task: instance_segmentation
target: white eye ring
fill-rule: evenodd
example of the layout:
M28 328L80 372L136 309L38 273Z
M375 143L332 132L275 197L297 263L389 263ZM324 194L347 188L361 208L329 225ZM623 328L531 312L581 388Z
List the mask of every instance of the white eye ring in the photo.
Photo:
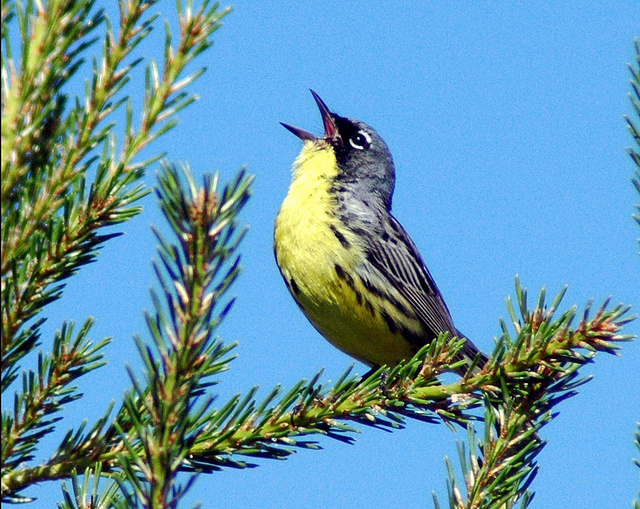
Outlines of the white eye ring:
M361 135L366 141L366 143L362 145L359 145L355 142L353 138L349 138L349 142L352 147L359 150L365 150L365 144L367 148L370 146L371 142L371 138L369 134L365 131L362 130L358 131L357 135Z

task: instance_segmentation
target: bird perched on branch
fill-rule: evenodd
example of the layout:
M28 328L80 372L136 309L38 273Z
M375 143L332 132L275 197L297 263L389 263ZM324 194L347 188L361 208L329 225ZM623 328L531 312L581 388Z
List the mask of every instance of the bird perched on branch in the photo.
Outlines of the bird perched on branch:
M369 366L394 365L413 356L420 348L434 340L443 331L464 338L456 329L449 311L415 244L391 212L395 178L395 167L388 146L375 130L363 122L342 117L332 112L315 92L311 91L321 112L325 136L319 137L303 129L286 124L281 124L303 141L303 148L294 163L292 181L275 223L274 246L276 260L287 287L306 316L320 333L336 347ZM479 365L487 359L468 338L459 354L469 364L477 356Z

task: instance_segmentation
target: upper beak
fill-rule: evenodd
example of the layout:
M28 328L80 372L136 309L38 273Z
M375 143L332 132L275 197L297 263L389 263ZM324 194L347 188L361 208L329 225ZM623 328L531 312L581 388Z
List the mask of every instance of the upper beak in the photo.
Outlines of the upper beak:
M310 90L320 110L324 127L324 139L332 140L340 137L334 120L330 111L324 102L315 91ZM281 124L295 135L301 139L304 140L314 141L319 139L317 136L303 129L281 122Z

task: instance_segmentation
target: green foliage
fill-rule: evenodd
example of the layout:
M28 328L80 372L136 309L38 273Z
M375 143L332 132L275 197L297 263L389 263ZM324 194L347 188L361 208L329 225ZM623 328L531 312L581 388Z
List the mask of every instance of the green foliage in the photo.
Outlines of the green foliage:
M181 35L177 51L172 49L170 34L167 30L164 66L161 79L155 62L147 65L142 118L138 129L133 126L133 114L129 97L118 95L129 80L132 69L143 61L139 58L125 64L130 54L149 33L154 16L144 21L144 13L155 2L140 0L120 3L122 20L120 34L114 34L101 10L91 16L94 0L68 1L37 4L33 1L3 4L2 33L3 38L2 107L2 315L3 319L2 366L2 390L6 389L16 378L20 359L33 350L38 342L41 319L26 324L63 293L63 280L94 259L100 246L118 233L100 234L98 230L128 220L141 211L134 203L148 192L139 182L146 168L162 154L142 162L133 161L137 154L154 139L175 125L177 112L196 98L182 89L203 71L179 79L186 64L210 44L208 37L219 25L220 15L215 9L193 13L190 4L181 19ZM82 67L84 54L97 39L96 29L104 24L105 32L101 58L94 60L90 79L86 80L86 97L71 100L65 88L70 78ZM124 104L126 108L126 123L121 146L117 149L115 123L108 121L116 109ZM11 35L18 28L21 59L14 60Z
M632 91L630 94L630 100L634 109L634 114L636 121L640 120L640 41L636 39L635 44L636 58L634 64L628 65L632 75L631 83ZM630 155L636 166L632 181L640 197L640 131L632 118L625 116L626 121L631 134L636 144L628 149ZM636 205L636 212L633 216L640 226L640 203Z
M82 482L79 476L74 472L71 477L71 492L65 482L62 483L63 502L57 504L59 509L125 509L129 507L127 501L120 491L117 480L108 480L106 487L100 485L102 470L102 465L98 462L93 469L88 467L84 470Z
M74 339L73 336L73 324L63 323L62 330L55 334L52 355L46 355L41 352L38 357L38 372L30 370L23 372L22 391L15 396L13 415L7 413L2 422L2 431L4 439L2 443L2 456L3 468L14 469L21 463L32 459L32 454L41 438L54 431L54 424L62 418L56 415L66 404L81 397L72 383L82 375L105 364L99 352L108 341L104 340L94 345L86 338L93 321L89 318ZM65 449L78 440L78 436L74 437L69 435L64 439Z
M246 202L252 178L240 172L235 180L218 193L218 177L205 176L203 187L198 187L186 166L180 173L174 166L164 165L159 181L158 194L162 209L176 239L176 244L171 244L157 231L160 261L155 267L161 292L152 292L155 311L145 316L152 342L150 347L140 338L136 338L145 371L143 383L131 373L134 389L126 398L116 426L128 454L119 454L119 461L133 490L126 494L131 505L145 507L174 507L193 481L193 475L183 486L174 482L199 436L206 434L215 411L209 410L213 399L205 390L215 383L214 377L227 369L231 358L227 355L234 345L225 345L213 336L214 330L230 308L233 299L216 312L226 291L237 276L239 258L235 252L245 230L237 230L237 214Z
M2 500L21 501L19 484L38 482L21 467L30 461L41 439L54 430L62 406L80 397L72 383L82 375L103 365L101 349L108 343L108 338L94 343L88 337L93 320L88 319L74 338L72 324L65 322L54 339L52 353L38 355L36 371L22 369L22 363L39 346L44 307L62 296L64 280L95 259L100 246L120 233L104 233L104 228L129 220L142 210L135 203L149 191L140 184L146 168L163 155L159 153L144 161L136 160L141 150L177 124L176 113L197 98L186 89L204 70L184 76L185 66L211 44L210 36L220 25L220 20L228 11L203 3L199 9L178 2L180 33L175 45L167 26L161 70L154 61L147 62L141 118L136 128L130 98L124 93L133 69L144 61L133 57L134 50L149 35L157 15L146 15L156 0L121 0L118 31L114 31L102 10L95 10L94 0L54 0L47 2L30 1L2 2L2 119L1 192L2 208L1 297L2 301L1 386L3 395L21 375L23 382L14 399L13 412L2 411ZM85 432L86 422L67 434L56 453L41 468L59 478L58 468L101 446L109 429L108 413ZM71 77L88 69L84 97L71 97L69 91ZM117 108L125 107L126 121L119 140L113 118ZM100 53L87 63L87 55L102 38Z
M630 117L625 116L628 127L635 142L635 146L628 149L630 155L635 164L634 176L632 177L632 181L638 194L639 202L636 206L637 211L633 216L640 226L640 131L636 125ZM636 121L640 120L640 40L636 39L635 44L636 58L634 64L628 65L632 75L631 83L632 91L630 95L630 100L634 109L634 114ZM635 437L635 445L640 453L640 424L638 424ZM640 509L640 491L638 497L634 504L634 509ZM633 461L640 469L640 460L637 459Z
M591 319L588 305L575 330L570 328L576 314L576 308L570 309L557 318L553 317L565 292L559 294L548 309L545 303L545 293L543 289L534 309L528 309L526 292L516 279L516 292L518 299L519 317L510 301L506 304L518 337L512 338L505 323L492 359L503 359L492 369L500 371L499 383L484 392L484 439L479 441L472 427L468 428L469 438L467 447L460 443L459 453L467 494L467 500L462 497L453 470L448 461L450 508L493 507L515 507L519 501L522 508L527 507L533 495L528 489L537 472L535 459L546 443L539 436L539 430L555 417L554 407L564 400L577 394L577 388L591 379L579 376L580 367L592 361L597 351L613 353L619 348L618 342L633 339L617 333L619 327L634 318L626 315L629 309L622 306L609 307L606 301Z

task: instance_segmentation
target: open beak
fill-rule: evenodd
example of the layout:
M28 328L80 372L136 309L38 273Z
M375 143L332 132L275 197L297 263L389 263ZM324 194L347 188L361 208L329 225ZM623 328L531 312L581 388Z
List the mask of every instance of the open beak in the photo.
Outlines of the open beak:
M330 111L324 102L315 91L310 90L320 110L324 127L324 139L329 140L339 139L339 134L337 128ZM305 140L314 141L319 139L317 136L303 129L281 122L281 125L298 137L304 141Z

